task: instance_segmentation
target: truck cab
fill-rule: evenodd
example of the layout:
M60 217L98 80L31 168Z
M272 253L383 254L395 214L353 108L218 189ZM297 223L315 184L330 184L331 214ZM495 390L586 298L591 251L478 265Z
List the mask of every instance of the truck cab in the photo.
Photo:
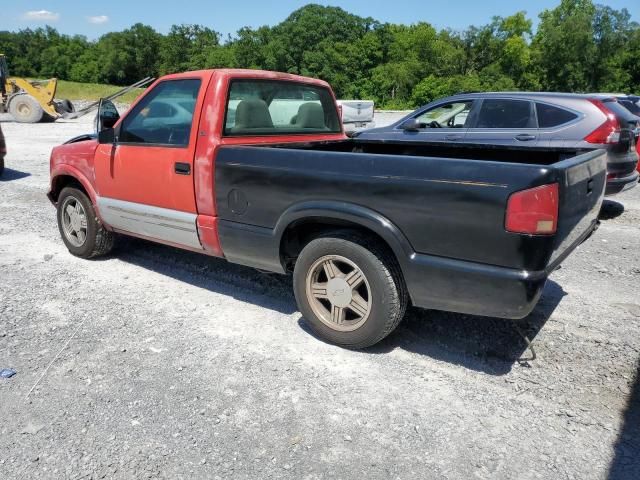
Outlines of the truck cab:
M214 192L214 164L218 147L225 145L341 140L345 138L332 90L326 82L288 74L261 71L224 69L198 71L169 75L158 79L130 108L122 118L110 101L100 107L98 137L88 136L80 137L54 149L51 156L51 178L50 199L56 202L63 188L71 183L80 184L89 196L101 221L110 230L215 255L222 256L217 235L217 209Z

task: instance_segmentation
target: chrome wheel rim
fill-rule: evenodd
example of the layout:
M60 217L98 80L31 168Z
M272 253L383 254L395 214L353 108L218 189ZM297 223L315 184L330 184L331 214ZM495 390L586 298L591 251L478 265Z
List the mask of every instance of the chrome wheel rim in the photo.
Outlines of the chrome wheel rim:
M365 323L370 314L372 298L370 285L363 271L353 261L338 255L326 255L315 261L308 271L306 278L306 292L307 298L313 312L325 325L334 330L343 332L355 330Z
M65 199L62 206L62 228L66 239L75 247L80 247L84 245L87 235L87 222L86 213L80 201L74 197L70 196Z

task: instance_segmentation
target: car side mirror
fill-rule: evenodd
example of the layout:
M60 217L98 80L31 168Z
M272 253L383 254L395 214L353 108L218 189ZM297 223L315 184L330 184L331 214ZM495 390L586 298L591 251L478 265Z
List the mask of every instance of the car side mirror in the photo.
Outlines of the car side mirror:
M416 118L412 118L403 122L400 126L401 129L407 131L417 131L421 129L422 125L420 121Z
M112 128L108 128L102 130L98 132L98 143L101 144L114 144L115 142L115 130Z
M96 117L96 133L100 134L99 133L103 130L107 129L111 129L117 122L120 118L119 112L115 106L110 100L106 99L100 99L97 116Z

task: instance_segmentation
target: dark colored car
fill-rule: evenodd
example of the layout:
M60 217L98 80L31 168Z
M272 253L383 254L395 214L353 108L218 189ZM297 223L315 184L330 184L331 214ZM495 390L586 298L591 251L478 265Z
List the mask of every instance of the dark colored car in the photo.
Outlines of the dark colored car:
M516 92L512 93L471 93L457 95L437 100L417 110L391 126L367 130L357 135L361 139L404 141L446 142L468 144L508 145L526 147L552 147L588 149L601 148L608 152L608 178L606 194L613 195L636 185L638 180L636 143L635 134L637 126L633 117L613 96L551 93L536 93Z
M627 95L615 94L611 96L613 96L617 99L619 103L623 105L628 110L633 114L640 117L640 96L634 95Z
M638 117L638 128L636 128L636 150L640 157L640 96L635 95L613 94L620 104L626 108L629 112ZM638 172L640 172L640 160L637 167Z
M4 158L6 154L6 145L4 136L2 130L1 125L0 127L0 175L2 175L4 170Z

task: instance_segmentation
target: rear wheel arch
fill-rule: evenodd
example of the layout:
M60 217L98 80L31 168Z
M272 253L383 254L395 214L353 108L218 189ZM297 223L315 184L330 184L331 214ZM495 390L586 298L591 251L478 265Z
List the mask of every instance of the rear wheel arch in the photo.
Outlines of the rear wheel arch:
M281 263L286 271L292 271L295 260L304 246L314 239L327 233L338 231L350 231L375 241L388 251L401 269L413 252L411 245L404 235L394 224L377 212L361 206L335 202L312 202L305 205L294 206L285 212L275 229L276 235L279 239L279 248Z

